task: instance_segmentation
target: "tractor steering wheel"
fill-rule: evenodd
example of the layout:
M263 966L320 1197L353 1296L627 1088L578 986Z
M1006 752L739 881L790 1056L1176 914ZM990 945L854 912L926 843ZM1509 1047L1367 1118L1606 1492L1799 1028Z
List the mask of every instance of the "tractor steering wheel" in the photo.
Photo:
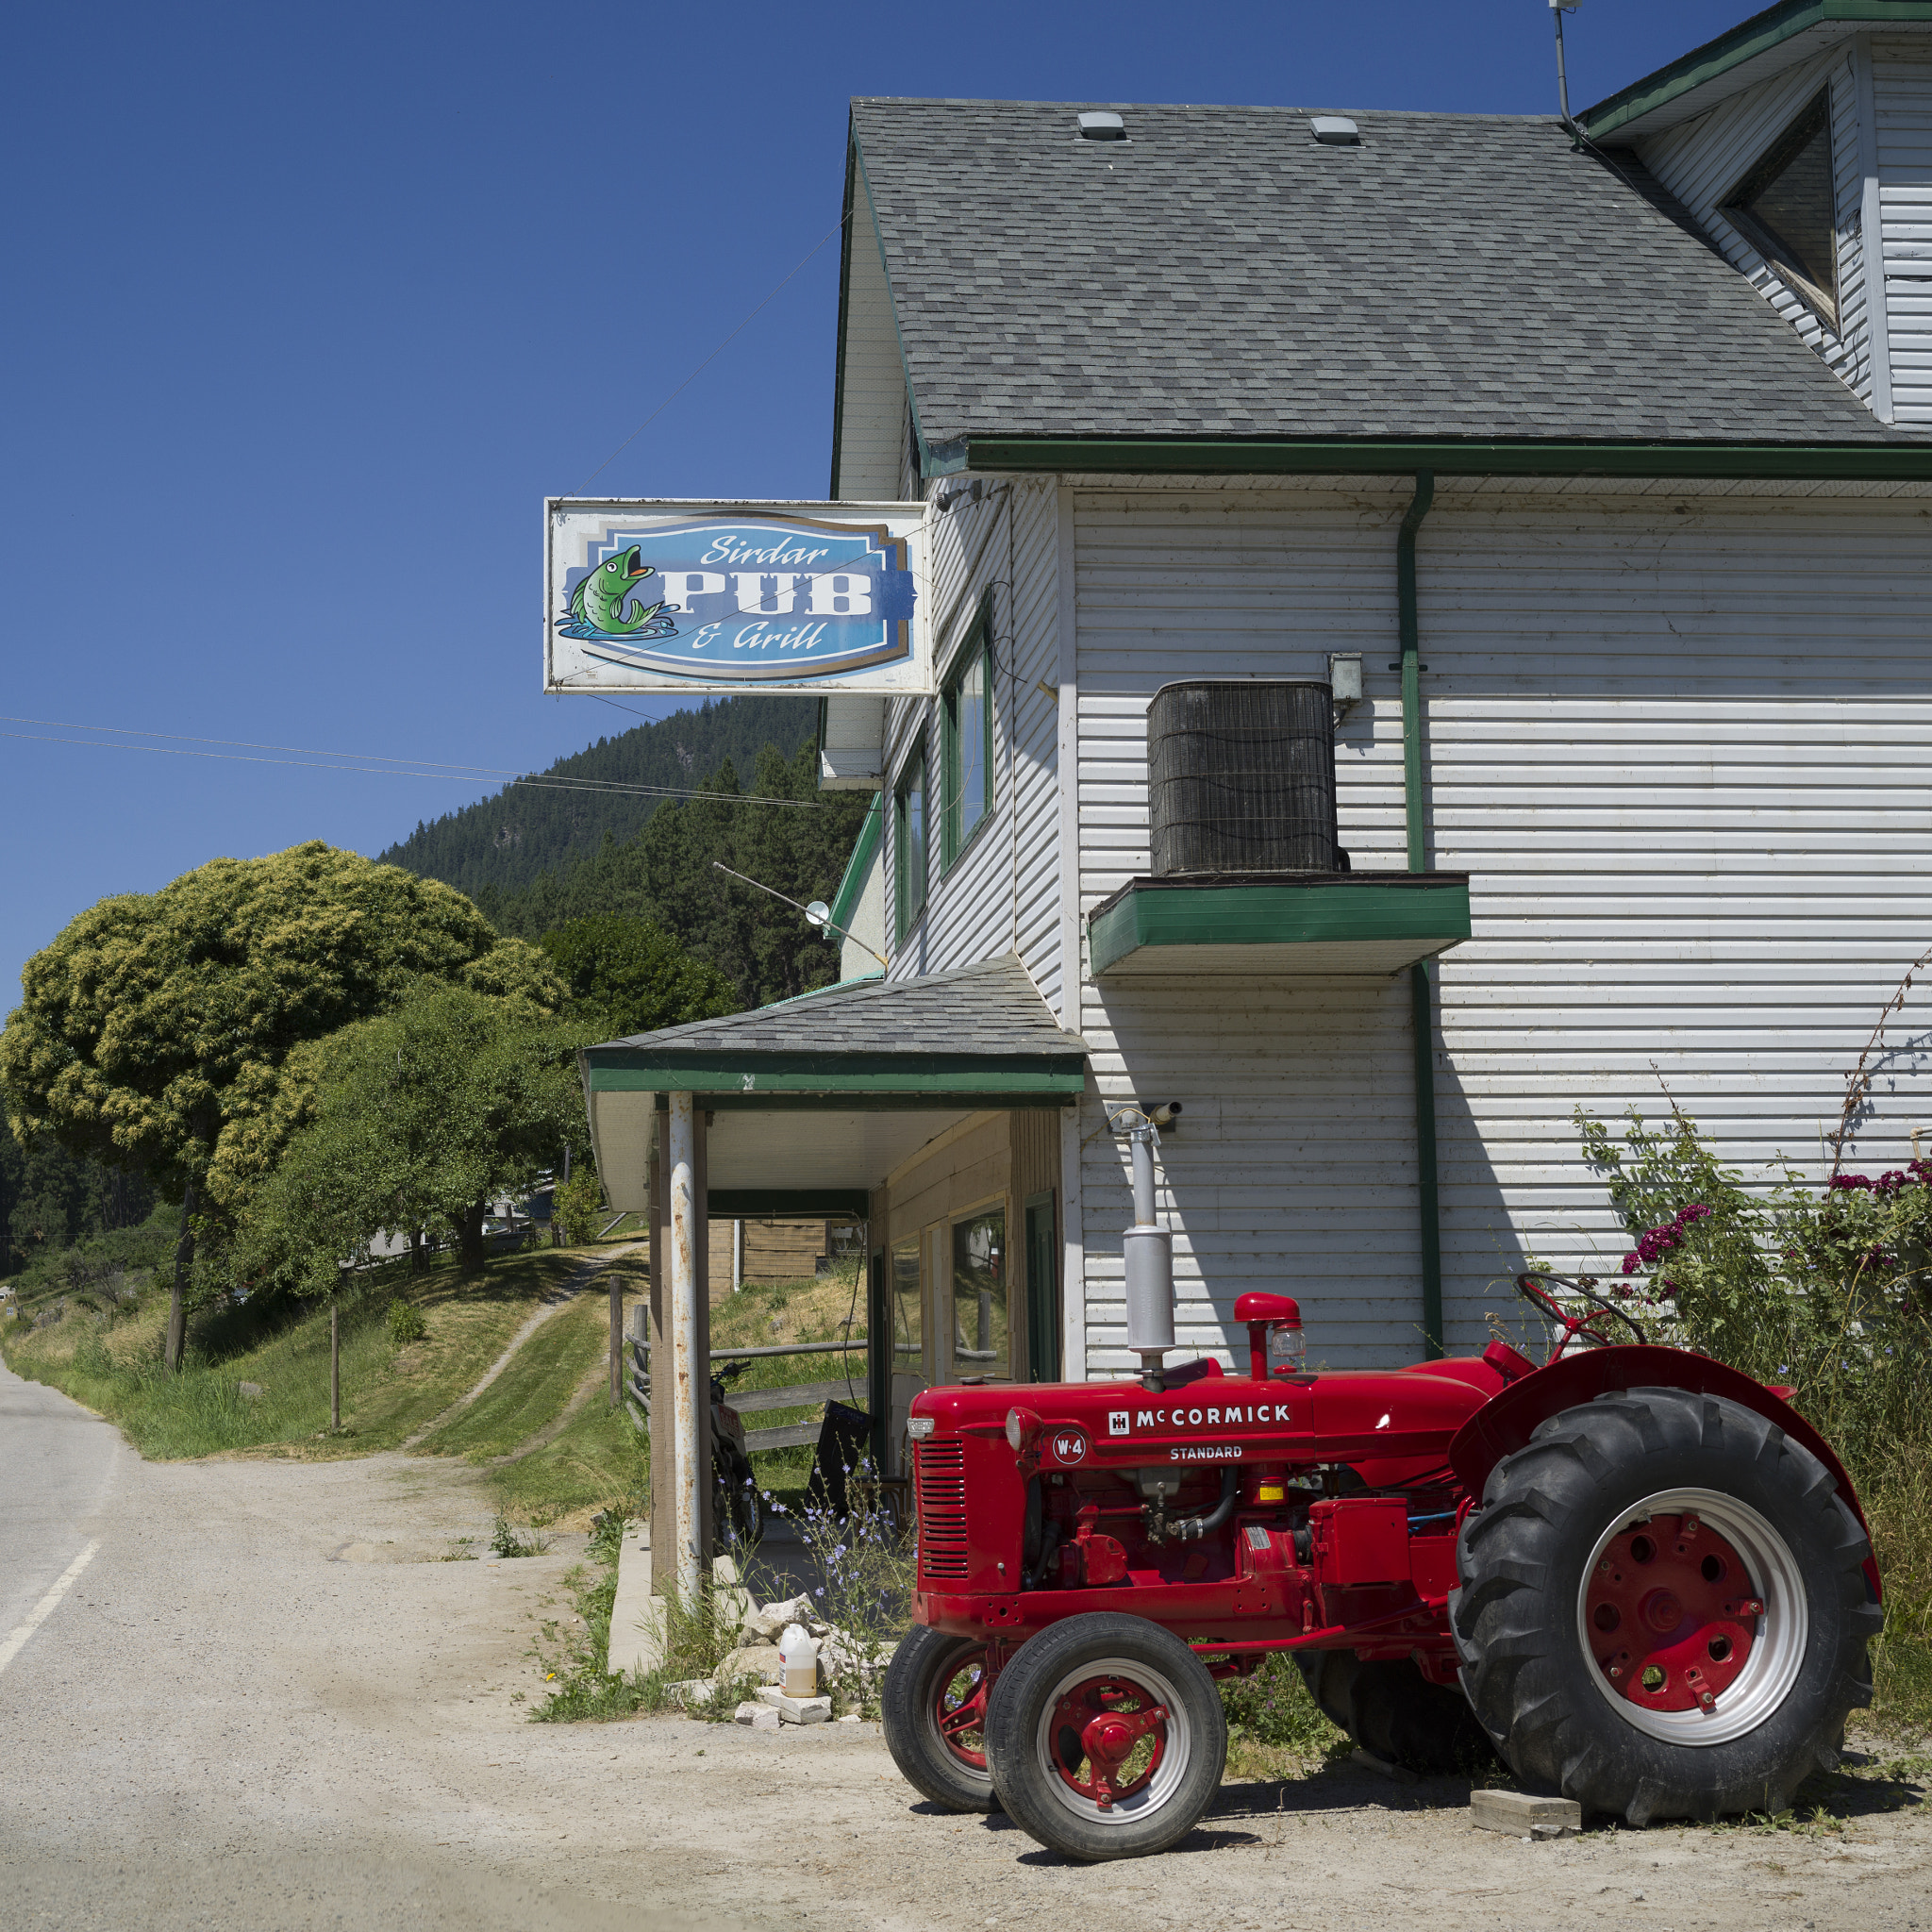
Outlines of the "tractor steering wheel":
M1521 1274L1515 1279L1519 1293L1534 1307L1561 1325L1563 1333L1550 1359L1559 1357L1572 1341L1584 1341L1594 1346L1613 1345L1613 1338L1601 1332L1598 1325L1606 1316L1625 1325L1641 1346L1648 1343L1648 1335L1635 1319L1593 1291L1595 1277L1573 1277L1539 1271ZM1593 1306L1592 1313L1580 1317L1570 1314L1548 1290L1539 1284L1554 1281Z

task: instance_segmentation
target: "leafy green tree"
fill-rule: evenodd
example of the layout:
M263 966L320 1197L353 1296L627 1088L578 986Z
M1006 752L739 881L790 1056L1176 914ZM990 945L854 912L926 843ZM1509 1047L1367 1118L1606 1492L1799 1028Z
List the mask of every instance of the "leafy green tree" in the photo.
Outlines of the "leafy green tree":
M152 894L112 896L81 914L23 970L24 999L0 1033L0 1084L17 1132L29 1143L46 1135L72 1154L140 1174L181 1210L166 1359L178 1368L198 1227L220 1229L239 1203L272 1172L296 1116L283 1091L285 1064L295 1047L396 1007L422 977L467 986L534 1013L559 1005L563 988L534 947L500 938L470 902L449 888L312 841L261 859L215 859Z
M580 1245L590 1242L595 1234L604 1198L602 1185L594 1172L587 1168L579 1168L570 1179L558 1184L553 1196L554 1223L568 1245Z
M259 1285L277 1281L305 1292L331 1291L341 1261L377 1236L448 1223L467 1268L482 1261L482 1225L491 1200L525 1191L555 1164L564 1141L587 1139L575 1054L590 1029L551 1018L521 1015L498 1001L464 989L424 983L393 1013L353 1025L302 1051L302 1074L314 1084L308 1117L289 1141L279 1163L247 1203L231 1259L237 1273Z
M279 1288L327 1300L331 1308L331 1426L341 1426L336 1313L351 1257L383 1232L415 1235L427 1224L445 1223L454 1230L466 1272L483 1264L483 1223L491 1199L529 1189L567 1138L584 1136L582 1093L575 1059L587 1029L526 1012L466 989L423 982L391 1014L356 1024L298 1052L312 1096L305 1123L291 1136L276 1166L245 1204L225 1265L254 1290Z
M619 913L603 913L576 920L543 935L539 944L570 988L570 1013L601 1029L608 1036L630 1035L735 1012L741 1006L734 987L720 972L686 952L669 933L647 921Z
M15 1137L0 1096L0 1276L64 1251L90 1237L142 1224L154 1210L154 1194L139 1175L92 1160L76 1159L45 1136L25 1146Z

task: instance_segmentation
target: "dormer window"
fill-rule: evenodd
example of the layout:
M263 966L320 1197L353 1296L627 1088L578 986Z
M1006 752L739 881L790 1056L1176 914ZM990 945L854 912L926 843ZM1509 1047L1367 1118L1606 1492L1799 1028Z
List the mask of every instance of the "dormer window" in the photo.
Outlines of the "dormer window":
M1828 90L1824 90L1812 101L1721 206L1724 214L1762 254L1777 275L1835 331L1838 326L1836 258L1836 202L1832 161Z

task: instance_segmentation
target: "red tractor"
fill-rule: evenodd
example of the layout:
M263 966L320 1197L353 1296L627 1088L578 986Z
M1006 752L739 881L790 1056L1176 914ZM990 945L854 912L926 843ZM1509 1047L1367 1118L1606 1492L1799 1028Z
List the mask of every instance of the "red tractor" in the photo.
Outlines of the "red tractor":
M900 1770L931 1801L958 1811L1002 1809L1044 1845L1084 1860L1166 1849L1199 1820L1220 1784L1227 1741L1216 1678L1252 1672L1270 1651L1291 1652L1319 1707L1374 1755L1423 1773L1452 1769L1492 1748L1525 1784L1628 1822L1782 1808L1808 1772L1833 1764L1848 1710L1870 1701L1867 1641L1880 1628L1879 1582L1858 1501L1834 1452L1777 1391L1698 1355L1651 1344L1621 1310L1573 1281L1574 1315L1533 1275L1520 1285L1563 1329L1555 1356L1541 1367L1500 1341L1476 1358L1430 1360L1394 1372L1305 1373L1298 1307L1283 1296L1245 1293L1234 1308L1251 1341L1245 1375L1206 1359L1164 1372L1160 1262L1138 1274L1132 1237L1157 1231L1143 1207L1129 1236L1128 1337L1147 1366L1142 1377L1110 1384L934 1387L911 1405L919 1535L915 1624L886 1677L886 1737Z

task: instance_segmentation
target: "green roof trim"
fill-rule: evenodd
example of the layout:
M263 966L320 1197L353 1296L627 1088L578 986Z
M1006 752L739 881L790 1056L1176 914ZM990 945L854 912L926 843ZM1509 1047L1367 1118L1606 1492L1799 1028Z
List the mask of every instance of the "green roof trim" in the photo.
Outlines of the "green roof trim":
M1085 1083L1085 1056L1069 1054L990 1058L986 1055L873 1052L805 1052L604 1046L586 1050L590 1092L690 1091L762 1096L768 1094L866 1095L898 1093L948 1101L961 1094L1080 1094Z
M881 791L874 796L830 908L830 922L833 927L843 929L849 925L852 911L862 889L864 875L879 847L883 836L885 792Z
M1471 937L1470 905L1467 874L1425 873L1271 877L1265 874L1222 875L1208 879L1134 879L1096 908L1089 923L1091 971L1097 977L1146 947L1183 949L1201 946L1274 946L1401 941L1436 951ZM1187 971L1186 958L1175 958L1175 971Z
M1069 438L970 436L936 453L927 475L967 471L1207 475L1341 474L1470 475L1618 476L1724 480L1932 481L1932 441L1885 438L1840 443L1768 443L1690 441L1453 441L1399 439Z
M1585 111L1577 118L1590 138L1599 142L1815 26L1829 24L1874 26L1932 21L1932 5L1926 0L1788 0L1766 9Z
M708 1190L706 1209L711 1219L808 1218L847 1218L865 1220L870 1214L870 1194L864 1190Z

